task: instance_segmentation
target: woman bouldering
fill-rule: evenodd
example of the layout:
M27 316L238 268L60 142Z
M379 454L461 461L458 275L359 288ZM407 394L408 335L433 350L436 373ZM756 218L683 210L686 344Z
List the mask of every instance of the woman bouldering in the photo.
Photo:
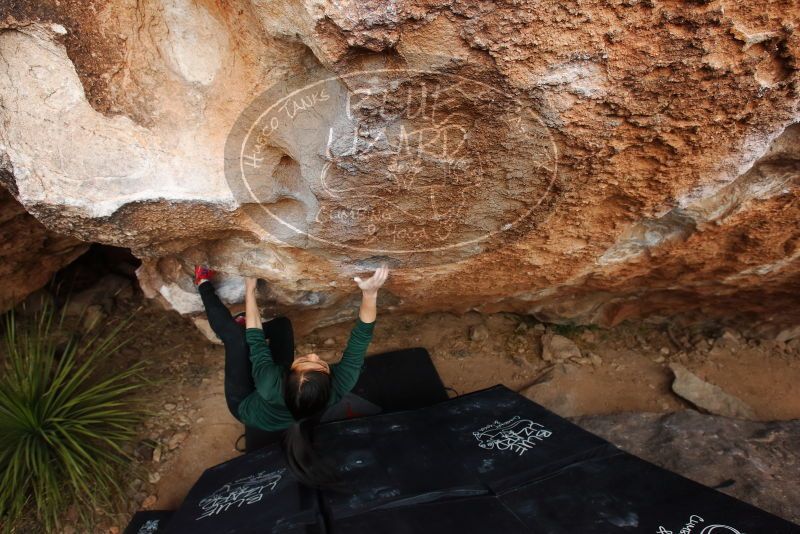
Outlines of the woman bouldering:
M203 301L211 328L223 342L225 349L225 398L231 414L246 425L268 432L281 433L289 465L300 479L312 485L319 485L329 480L329 475L314 453L311 441L311 431L325 413L350 392L358 380L372 336L377 313L377 293L389 275L388 267L382 265L369 279L353 278L362 293L358 316L340 361L331 365L313 353L294 357L294 340L291 322L284 316L262 323L256 296L257 278L247 278L245 282L245 314L234 317L218 297L211 282L214 272L200 265L195 270L195 283Z

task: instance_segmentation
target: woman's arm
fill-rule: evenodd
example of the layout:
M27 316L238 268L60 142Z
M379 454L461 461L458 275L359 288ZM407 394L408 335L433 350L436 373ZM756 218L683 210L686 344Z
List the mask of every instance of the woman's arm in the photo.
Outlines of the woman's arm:
M245 298L246 328L253 328L262 329L262 323L259 309L257 303L256 289L257 287L257 278L247 277L245 280Z
M245 300L246 326L245 337L250 349L250 358L252 366L252 376L258 393L263 397L268 399L276 394L280 394L280 389L282 378L282 371L279 366L274 363L271 353L264 336L261 318L257 303L256 288L258 279L248 277L245 281Z
M376 304L378 291L387 279L389 271L387 265L381 265L371 277L365 281L359 277L355 277L354 280L362 291L362 299L359 312L359 317L363 323L371 323L375 321L377 313L377 308Z
M377 313L376 304L378 290L383 284L388 276L388 270L387 266L381 266L372 277L365 281L358 277L354 279L362 290L362 297L358 320L352 330L340 362L332 366L333 378L332 386L337 400L353 389L359 377L368 347L371 340Z

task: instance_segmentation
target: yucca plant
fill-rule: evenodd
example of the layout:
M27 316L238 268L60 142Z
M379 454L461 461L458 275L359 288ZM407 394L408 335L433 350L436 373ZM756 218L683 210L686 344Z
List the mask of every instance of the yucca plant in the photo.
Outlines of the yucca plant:
M122 447L136 436L136 428L142 417L141 404L131 401L131 394L145 385L141 362L118 372L101 371L107 359L129 341L126 320L103 333L101 329L90 337L65 339L62 334L63 314L59 316L48 306L23 326L11 313L4 317L3 373L0 377L0 523L8 531L22 518L34 517L49 532L65 524L61 519L67 509L74 506L79 516L78 522L88 526L96 509L111 509L122 493L118 479L129 459Z

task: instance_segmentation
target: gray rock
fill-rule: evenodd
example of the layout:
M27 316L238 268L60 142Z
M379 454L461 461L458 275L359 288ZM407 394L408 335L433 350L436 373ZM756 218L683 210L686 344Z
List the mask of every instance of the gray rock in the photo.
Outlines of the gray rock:
M575 367L567 365L557 364L549 367L532 385L519 392L524 396L543 406L557 414L563 417L571 417L579 414L577 402L572 389L563 385L563 381Z
M709 354L710 356L715 357L722 355L729 351L735 351L741 347L743 341L737 332L729 328L725 328L721 335L713 341L713 346Z
M201 316L196 316L191 319L197 329L211 342L218 345L223 345L223 342L219 338L213 331L208 321L205 317Z
M81 331L85 334L90 332L96 328L106 317L106 314L101 305L89 305L84 311L81 321Z
M545 333L546 329L545 325L541 323L536 323L531 329L534 335L541 335Z
M51 294L45 289L39 289L28 296L17 309L20 315L28 317L33 316L39 313L47 306L53 306L53 299Z
M177 448L187 439L188 433L180 431L182 432L177 432L171 436L167 443L168 450L173 450Z
M796 491L800 475L800 420L766 423L745 421L710 415L706 415L690 410L671 414L631 413L577 418L573 421L617 446L646 460L710 487L729 481L734 483L719 490L794 522L800 522L800 491Z
M581 332L580 336L582 341L589 343L593 343L597 341L597 338L596 333L588 329Z
M784 329L778 333L775 339L777 341L783 342L787 342L800 337L800 325L796 325L793 327Z
M469 327L469 337L471 341L475 341L477 342L486 340L489 336L489 332L487 327L483 324L474 325Z
M542 359L548 362L556 362L571 359L577 359L581 358L581 351L573 341L563 336L547 331L542 338Z
M131 280L115 274L107 274L91 287L79 293L70 296L65 309L66 315L81 315L89 306L102 304L106 312L110 311L110 304L115 296L122 292L132 292Z
M737 331L730 328L724 328L721 335L719 339L732 344L737 344L741 343L742 339L741 335Z
M727 393L719 387L703 380L680 364L673 363L669 365L676 377L671 385L674 393L690 402L696 406L713 414L722 416L746 419L755 419L755 411L743 401L734 396Z
M158 444L154 441L149 439L145 439L138 442L135 447L134 452L135 457L142 461L151 461L153 458L153 453ZM140 489L135 483L142 483L135 478L131 485L135 487L135 489Z

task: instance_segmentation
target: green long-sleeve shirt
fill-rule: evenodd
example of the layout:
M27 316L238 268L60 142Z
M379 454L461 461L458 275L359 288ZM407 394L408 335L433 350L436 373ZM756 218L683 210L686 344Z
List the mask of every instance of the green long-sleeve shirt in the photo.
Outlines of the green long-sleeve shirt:
M289 370L274 362L261 328L248 328L245 333L246 340L249 345L253 379L257 389L240 403L238 409L239 419L247 425L269 431L283 430L295 422L284 401L283 394L284 375ZM342 357L339 363L331 365L332 391L328 406L332 406L354 387L360 375L369 343L373 335L374 323L365 323L358 318L352 331Z

